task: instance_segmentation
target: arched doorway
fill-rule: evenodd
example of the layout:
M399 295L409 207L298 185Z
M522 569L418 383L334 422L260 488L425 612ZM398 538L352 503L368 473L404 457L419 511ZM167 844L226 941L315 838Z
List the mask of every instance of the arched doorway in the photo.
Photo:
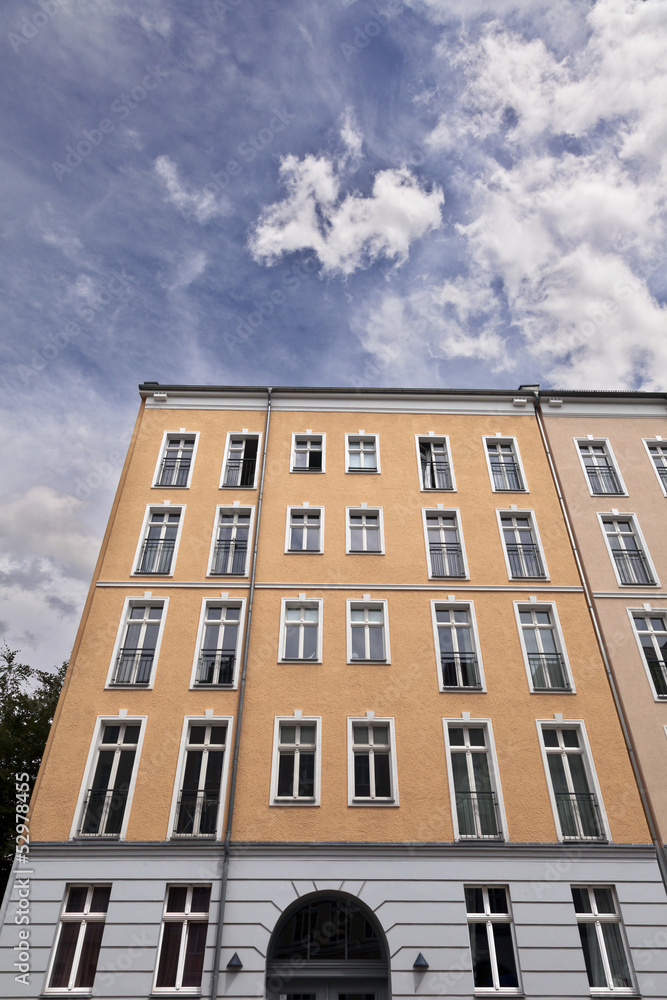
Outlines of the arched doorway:
M267 1000L389 1000L389 966L387 945L381 928L373 913L355 897L342 893L322 892L302 897L281 916L272 935L267 956Z

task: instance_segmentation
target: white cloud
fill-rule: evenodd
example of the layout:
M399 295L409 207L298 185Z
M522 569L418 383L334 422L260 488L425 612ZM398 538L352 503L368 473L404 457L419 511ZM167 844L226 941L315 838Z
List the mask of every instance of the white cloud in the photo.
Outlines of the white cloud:
M162 155L156 158L154 165L155 171L166 186L168 195L167 200L172 204L185 216L193 218L200 224L204 224L214 217L227 214L229 208L227 199L219 197L217 186L213 184L207 185L201 190L189 189L180 182L176 165L168 156Z
M340 167L347 159L351 159L353 163L357 163L361 159L363 140L363 136L356 121L353 110L348 106L342 116L340 134L346 150L344 157L339 162Z

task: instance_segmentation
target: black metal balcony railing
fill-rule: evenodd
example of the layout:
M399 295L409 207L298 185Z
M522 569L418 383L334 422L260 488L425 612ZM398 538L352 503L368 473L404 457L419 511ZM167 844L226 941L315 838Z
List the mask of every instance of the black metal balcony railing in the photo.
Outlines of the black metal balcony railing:
M247 541L239 542L226 540L216 542L214 554L212 573L216 575L241 575L245 573L247 546Z
M104 790L90 789L86 795L80 828L78 832L78 836L105 837L119 837L128 795L127 789L110 789Z
M490 464L494 482L494 488L498 491L523 491L523 485L519 469L517 463L511 460L504 461L496 460L491 460Z
M452 490L452 483L449 463L443 460L422 460L421 466L422 470L422 476L424 489L443 490Z
M441 666L443 687L452 688L481 689L481 680L479 675L477 658L474 653L461 653L450 652L441 654Z
M112 681L113 685L147 685L149 681L154 658L154 650L145 650L125 647L119 652Z
M198 665L196 681L197 685L231 685L233 681L235 658L235 654L216 650L203 649L200 654Z
M241 459L229 458L226 465L223 485L234 487L242 486L253 487L255 475L256 462L256 458Z
M170 573L175 543L173 539L159 540L148 539L144 542L138 572L145 573L165 574Z
M619 481L612 467L586 466L587 473L592 492L595 494L621 494L622 492Z
M503 839L498 808L495 793L491 792L455 792L459 837L463 839Z
M429 547L431 563L431 576L436 577L461 577L465 575L463 563L461 545L457 543L430 543Z
M182 837L215 837L216 833L219 801L219 793L202 790L183 790L179 796L177 810L177 818L173 836Z
M512 578L539 578L545 576L538 547L534 544L507 543L506 547Z
M595 797L592 793L556 793L555 798L563 839L568 840L602 840L606 839L603 831L598 804Z
M158 484L160 486L185 487L187 485L191 463L190 457L177 459L177 458L165 457L162 464Z
M657 697L661 699L667 699L667 663L654 655L650 655L651 651L645 650L647 663L651 674Z
M570 690L570 684L565 671L563 655L556 653L529 653L528 657L534 690Z
M615 549L613 554L617 570L622 584L638 585L654 583L645 555L642 550L623 550Z

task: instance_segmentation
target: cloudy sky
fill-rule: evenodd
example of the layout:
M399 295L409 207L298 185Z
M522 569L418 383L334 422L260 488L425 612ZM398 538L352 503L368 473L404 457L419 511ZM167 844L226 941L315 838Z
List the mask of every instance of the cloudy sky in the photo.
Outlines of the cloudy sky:
M563 388L667 389L665 202L667 163L667 2L661 0L177 0L2 0L0 19L2 100L0 253L4 472L0 484L0 634L31 663L48 669L69 653L138 404L136 384L144 380L185 383L516 387L522 381Z

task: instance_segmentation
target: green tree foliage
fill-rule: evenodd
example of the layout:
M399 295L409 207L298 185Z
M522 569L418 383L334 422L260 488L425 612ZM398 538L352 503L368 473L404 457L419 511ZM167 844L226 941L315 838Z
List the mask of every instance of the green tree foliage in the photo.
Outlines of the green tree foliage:
M27 773L31 790L36 779L67 667L67 661L53 673L37 669L17 661L18 651L12 651L6 645L0 652L0 899L3 893L11 868L15 851L16 825L15 802L15 774Z

